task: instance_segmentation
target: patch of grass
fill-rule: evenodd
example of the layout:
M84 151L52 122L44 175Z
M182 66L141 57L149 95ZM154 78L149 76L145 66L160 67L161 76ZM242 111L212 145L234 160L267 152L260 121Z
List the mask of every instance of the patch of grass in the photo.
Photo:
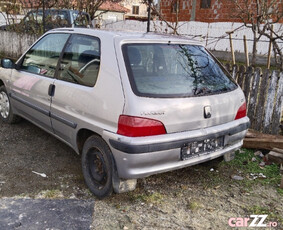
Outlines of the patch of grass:
M265 165L265 167L260 167L258 163L262 160L258 157L256 157L257 161L253 162L252 159L254 157L254 151L252 150L246 149L242 149L243 153L237 152L234 160L229 162L225 162L221 163L222 168L223 167L228 166L235 170L241 171L242 173L248 177L249 177L251 173L256 174L262 173L262 174L266 176L266 178L258 178L254 180L243 180L242 182L246 183L247 185L250 184L256 183L265 184L269 184L277 187L278 184L280 184L281 177L280 172L278 165L274 164L269 165Z
M224 183L222 182L225 182L225 178L223 178L223 176L218 172L212 172L208 171L210 172L206 172L205 177L201 178L200 179L204 187L204 189L217 187L218 186Z
M279 194L283 196L283 189L279 188L278 187L277 191Z
M164 197L161 193L155 192L151 194L133 194L132 199L138 201L149 203L155 204L158 203L162 203L162 202L164 198Z
M57 190L44 190L46 191L41 191L38 196L39 198L50 199L62 198L64 197L61 191Z
M283 224L283 220L282 215L275 211L273 207L268 207L258 206L256 205L251 207L247 210L251 213L257 215L268 215L267 218L267 220L271 221L275 221L282 225Z
M232 61L222 60L220 58L220 62L224 65L228 64L227 63L231 65L232 65ZM262 70L266 69L268 67L264 64L256 64L255 68L259 67L263 69ZM246 66L246 63L242 62L236 61L236 65L240 66L241 65ZM270 67L271 72L273 70L278 70L278 68L276 66L272 65Z
M192 201L190 202L189 202L187 206L188 208L189 209L193 211L197 210L204 207L203 206L203 205L196 201Z
M227 170L229 171L231 170L226 167L221 167L223 161L220 157L219 159L215 159L201 164L192 166L192 174L194 174L197 179L195 182L200 185L205 189L213 188L218 187L224 184L228 184L229 179L230 180L227 176Z

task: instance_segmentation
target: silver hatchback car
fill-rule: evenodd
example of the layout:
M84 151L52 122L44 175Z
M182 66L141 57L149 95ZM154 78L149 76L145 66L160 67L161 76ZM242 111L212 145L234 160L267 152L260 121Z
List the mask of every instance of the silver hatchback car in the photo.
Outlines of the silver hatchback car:
M125 33L86 29L56 29L45 34L15 63L8 59L1 60L2 68L0 72L0 114L3 121L9 123L17 122L22 117L32 122L72 147L82 158L82 169L86 183L93 194L100 198L107 197L113 190L118 193L135 189L137 179L160 173L185 167L207 161L222 156L227 160L231 160L235 151L241 147L246 131L249 126L249 119L246 115L246 104L243 92L222 66L202 45L182 37L151 34Z

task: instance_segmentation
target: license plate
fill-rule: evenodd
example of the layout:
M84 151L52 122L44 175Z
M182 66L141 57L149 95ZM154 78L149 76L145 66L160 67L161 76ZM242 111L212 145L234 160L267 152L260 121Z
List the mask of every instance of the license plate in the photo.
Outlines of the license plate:
M223 148L224 144L224 138L222 135L222 137L207 139L200 141L190 143L184 146L181 150L181 160L191 159L192 158L197 157L201 155L210 154L208 153L214 152L219 149Z

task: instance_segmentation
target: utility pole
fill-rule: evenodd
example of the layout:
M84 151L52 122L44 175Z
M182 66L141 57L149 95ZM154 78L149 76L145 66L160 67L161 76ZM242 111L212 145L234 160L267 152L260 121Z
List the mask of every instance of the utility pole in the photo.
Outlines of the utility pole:
M152 0L148 0L148 13L147 28L147 32L150 32L150 25L151 11L151 6Z

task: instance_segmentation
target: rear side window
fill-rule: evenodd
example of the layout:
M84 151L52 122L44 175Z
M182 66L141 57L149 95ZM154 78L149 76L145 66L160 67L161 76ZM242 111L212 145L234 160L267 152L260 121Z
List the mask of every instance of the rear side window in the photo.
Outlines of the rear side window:
M74 34L71 38L66 47L64 51L63 57L60 64L59 76L58 79L86 86L94 86L96 82L98 75L100 64L100 41L98 38L90 36Z
M230 91L238 87L229 76L229 75L207 51L204 47L195 45L171 44L125 44L122 48L126 66L132 88L136 95L140 96L157 97L186 97L207 95Z

